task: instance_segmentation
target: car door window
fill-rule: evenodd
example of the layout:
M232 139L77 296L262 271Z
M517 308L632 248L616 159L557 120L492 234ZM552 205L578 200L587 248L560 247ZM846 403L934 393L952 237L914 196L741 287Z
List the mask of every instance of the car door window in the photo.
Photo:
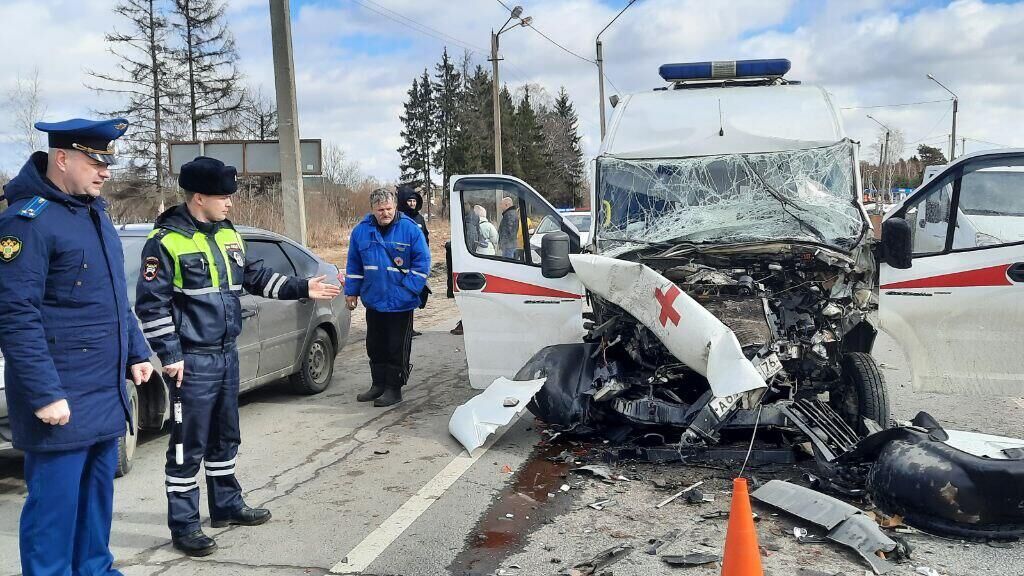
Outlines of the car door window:
M561 229L561 219L551 207L535 198L535 193L518 183L509 181L474 179L462 190L464 238L469 252L480 257L539 266L540 262L535 250L528 250L532 236L543 233L537 228L547 219L551 220L550 231Z
M290 261L280 247L279 243L273 241L255 240L249 240L246 242L247 252L247 259L251 262L258 260L262 260L262 266L271 269L275 272L291 276L295 276L296 272Z
M953 249L988 247L1024 242L1024 168L1022 160L1014 165L984 168L967 172L962 177L958 196L957 227Z
M949 218L952 202L953 179L951 175L942 183L935 187L929 192L907 206L904 213L904 217L911 227L912 241L912 253L917 256L944 252L949 226Z
M315 276L319 269L319 263L315 258L300 248L284 241L280 245L301 277L308 278Z

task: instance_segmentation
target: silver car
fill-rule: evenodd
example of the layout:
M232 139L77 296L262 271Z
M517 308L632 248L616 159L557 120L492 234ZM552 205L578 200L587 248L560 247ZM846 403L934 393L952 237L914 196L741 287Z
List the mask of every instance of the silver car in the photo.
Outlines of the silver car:
M296 301L273 300L246 293L241 299L243 328L237 342L240 363L240 391L244 392L287 377L291 388L298 394L310 395L322 392L331 382L335 357L347 342L351 317L342 299L326 302L304 299ZM250 260L263 260L264 264L277 272L307 278L323 275L336 282L339 272L337 267L324 261L305 248L287 238L265 230L247 227L237 227L246 242L247 254ZM138 388L127 383L136 427L146 430L162 430L170 416L168 391L161 381L159 359L154 355L152 361L157 370L150 382ZM121 225L118 230L124 249L126 275L129 299L134 306L135 286L139 275L142 249L153 225ZM120 441L118 477L130 472L138 434L129 433ZM9 451L12 447L5 394L0 393L0 451ZM0 353L0 391L4 388L3 357Z

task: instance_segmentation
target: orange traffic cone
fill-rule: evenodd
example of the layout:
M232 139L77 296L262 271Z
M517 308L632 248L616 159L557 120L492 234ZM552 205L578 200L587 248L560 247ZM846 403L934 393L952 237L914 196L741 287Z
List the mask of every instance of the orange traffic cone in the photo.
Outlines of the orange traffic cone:
M763 571L760 559L760 553L748 492L747 479L737 477L734 481L734 487L725 545L721 576L763 576Z

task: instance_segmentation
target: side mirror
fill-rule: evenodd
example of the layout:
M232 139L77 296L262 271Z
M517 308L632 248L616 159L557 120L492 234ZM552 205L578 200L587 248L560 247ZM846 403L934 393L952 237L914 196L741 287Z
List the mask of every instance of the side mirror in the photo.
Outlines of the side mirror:
M569 261L570 245L570 239L568 234L562 231L545 234L541 241L541 265L542 275L546 278L563 278L573 270Z
M883 260L890 266L897 269L909 269L912 265L912 230L910 224L901 217L891 217L882 224L881 244Z

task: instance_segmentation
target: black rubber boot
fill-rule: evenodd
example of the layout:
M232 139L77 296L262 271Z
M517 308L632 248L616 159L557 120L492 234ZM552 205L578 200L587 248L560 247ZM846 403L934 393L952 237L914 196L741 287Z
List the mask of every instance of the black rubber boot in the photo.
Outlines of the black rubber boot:
M382 396L385 392L389 376L388 372L390 367L386 366L370 364L371 370L372 384L370 389L357 395L357 401L362 402L372 401Z
M189 556L198 557L206 556L213 553L217 549L217 545L215 541L200 530L188 534L179 536L172 536L172 546Z
M385 391L383 395L373 401L373 406L378 407L387 407L398 403L402 401L401 385L397 384L391 384Z
M401 369L393 366L388 366L387 371L386 388L383 395L375 400L373 404L376 407L385 407L393 405L401 401L402 399L401 389L403 381L403 374Z

